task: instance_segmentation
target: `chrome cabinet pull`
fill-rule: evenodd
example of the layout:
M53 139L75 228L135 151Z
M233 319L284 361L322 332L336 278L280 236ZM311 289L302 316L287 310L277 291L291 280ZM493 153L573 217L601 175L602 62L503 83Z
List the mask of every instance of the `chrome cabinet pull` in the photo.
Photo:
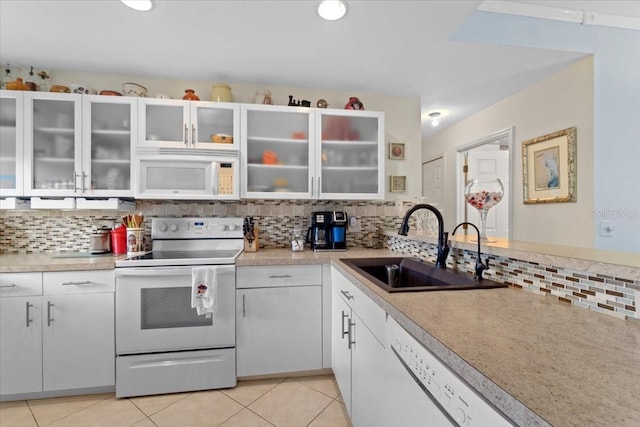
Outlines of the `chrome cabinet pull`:
M80 174L78 174L74 169L73 175L74 189L74 193L77 192L77 181L80 176Z
M8 285L0 285L0 288L14 288L18 286L15 284L10 284Z
M355 336L354 330L355 324L356 323L349 320L348 327L348 349L352 349L352 347L355 343L354 334Z
M315 178L313 177L311 177L311 197L314 198L315 196Z
M341 325L342 339L348 334L348 331L345 331L344 324L344 320L349 318L348 317L350 316L343 311L342 312L342 321Z
M354 298L348 291L343 290L339 291L348 299L346 300L350 300Z
M87 178L87 174L83 171L82 170L81 188L81 193L84 193L85 191L85 182Z
M270 275L269 278L271 279L286 278L290 278L293 276L286 274L288 275Z
M80 282L64 282L61 284L62 286L79 285L91 285L95 283L91 281L82 281Z
M246 308L245 299L246 295L244 293L242 296L242 308L243 318L246 317Z
M320 197L321 193L321 177L318 177L318 184L317 193L317 197Z
M184 145L188 147L188 127L186 123L184 125Z
M192 124L192 146L195 147L196 143L196 129L194 124Z
M54 320L52 317L51 312L51 308L55 305L49 301L47 303L47 326L51 326L51 324Z
M27 328L30 327L30 323L34 322L33 321L30 317L30 307L32 307L34 306L27 301L26 304L26 326Z

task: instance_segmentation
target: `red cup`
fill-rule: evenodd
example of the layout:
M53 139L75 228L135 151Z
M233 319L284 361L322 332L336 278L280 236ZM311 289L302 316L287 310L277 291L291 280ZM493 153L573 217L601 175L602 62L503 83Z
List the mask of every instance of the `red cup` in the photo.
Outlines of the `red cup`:
M122 226L110 231L111 237L111 243L112 253L117 254L123 254L127 253L126 234L126 227Z

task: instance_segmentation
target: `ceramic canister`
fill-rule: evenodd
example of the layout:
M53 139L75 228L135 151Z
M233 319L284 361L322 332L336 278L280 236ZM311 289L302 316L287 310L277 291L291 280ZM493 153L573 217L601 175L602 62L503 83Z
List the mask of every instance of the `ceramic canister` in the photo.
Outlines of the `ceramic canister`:
M233 102L233 97L230 86L225 83L215 83L212 88L211 97L211 101L222 102Z

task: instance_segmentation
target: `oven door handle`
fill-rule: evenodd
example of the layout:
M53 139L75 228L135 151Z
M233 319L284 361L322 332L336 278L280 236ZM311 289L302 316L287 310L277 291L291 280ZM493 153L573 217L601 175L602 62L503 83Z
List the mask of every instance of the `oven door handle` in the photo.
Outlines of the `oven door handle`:
M115 277L138 276L150 277L169 276L177 276L192 275L192 267L164 267L158 266L156 267L130 268L115 268ZM209 266L215 268L217 274L234 271L235 266L231 265L226 265L222 266Z

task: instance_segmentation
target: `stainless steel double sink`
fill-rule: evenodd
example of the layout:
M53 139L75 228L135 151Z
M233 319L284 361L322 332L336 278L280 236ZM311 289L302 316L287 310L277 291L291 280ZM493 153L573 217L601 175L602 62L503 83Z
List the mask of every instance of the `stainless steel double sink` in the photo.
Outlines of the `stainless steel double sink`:
M468 274L452 270L439 268L412 257L382 257L380 258L342 258L341 261L354 270L366 277L372 282L389 293L404 292L486 289L507 287L507 285L486 279L477 280ZM388 279L387 266L397 265L397 279L394 286L390 286Z

